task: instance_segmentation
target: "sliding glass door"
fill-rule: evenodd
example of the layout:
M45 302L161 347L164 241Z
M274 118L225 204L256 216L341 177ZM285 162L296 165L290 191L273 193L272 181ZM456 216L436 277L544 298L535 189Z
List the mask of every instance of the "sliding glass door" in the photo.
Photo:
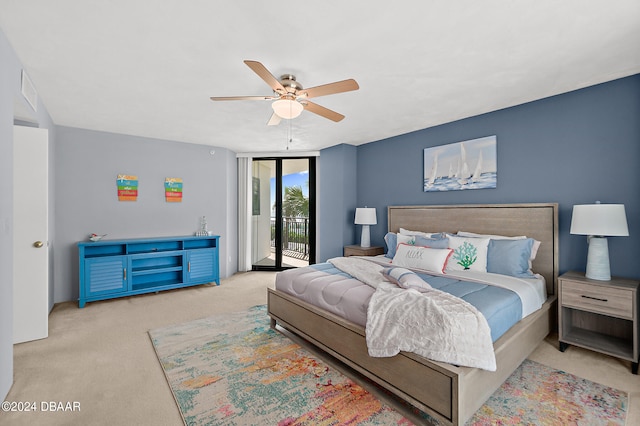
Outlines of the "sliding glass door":
M309 265L315 262L315 157L305 157L303 158L254 158L252 164L252 270L278 270Z

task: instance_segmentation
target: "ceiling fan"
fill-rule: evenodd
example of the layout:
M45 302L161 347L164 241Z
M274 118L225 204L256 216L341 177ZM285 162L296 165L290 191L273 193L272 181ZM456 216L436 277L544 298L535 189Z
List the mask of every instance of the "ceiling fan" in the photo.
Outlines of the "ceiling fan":
M241 100L274 100L272 107L274 111L267 125L278 125L282 118L289 119L298 117L304 109L336 122L341 121L345 116L308 100L316 97L356 90L360 88L355 80L349 79L305 89L296 79L294 75L286 74L281 76L279 80L270 73L264 65L257 61L245 60L244 63L248 66L271 87L274 93L270 96L245 96L223 97L210 97L214 101Z

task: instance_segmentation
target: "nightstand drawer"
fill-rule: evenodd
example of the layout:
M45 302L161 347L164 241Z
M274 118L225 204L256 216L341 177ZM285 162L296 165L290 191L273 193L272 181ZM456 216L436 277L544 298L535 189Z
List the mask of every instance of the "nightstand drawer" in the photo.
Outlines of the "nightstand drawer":
M594 285L563 280L561 294L562 301L562 305L621 318L633 319L633 302L634 292L626 289Z

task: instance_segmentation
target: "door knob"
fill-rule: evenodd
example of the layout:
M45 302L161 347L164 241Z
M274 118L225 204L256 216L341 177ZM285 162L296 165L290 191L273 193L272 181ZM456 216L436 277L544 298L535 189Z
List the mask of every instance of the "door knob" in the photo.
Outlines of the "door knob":
M43 246L43 242L41 241L37 241L33 243L33 246L37 248L41 248Z

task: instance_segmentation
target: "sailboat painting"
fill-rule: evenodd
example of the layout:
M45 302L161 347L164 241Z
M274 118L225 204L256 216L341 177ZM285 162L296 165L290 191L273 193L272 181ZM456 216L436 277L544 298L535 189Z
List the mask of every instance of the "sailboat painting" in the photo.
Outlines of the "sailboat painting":
M424 149L424 169L423 184L424 192L497 188L497 157L496 150L497 139L494 135L485 137Z

